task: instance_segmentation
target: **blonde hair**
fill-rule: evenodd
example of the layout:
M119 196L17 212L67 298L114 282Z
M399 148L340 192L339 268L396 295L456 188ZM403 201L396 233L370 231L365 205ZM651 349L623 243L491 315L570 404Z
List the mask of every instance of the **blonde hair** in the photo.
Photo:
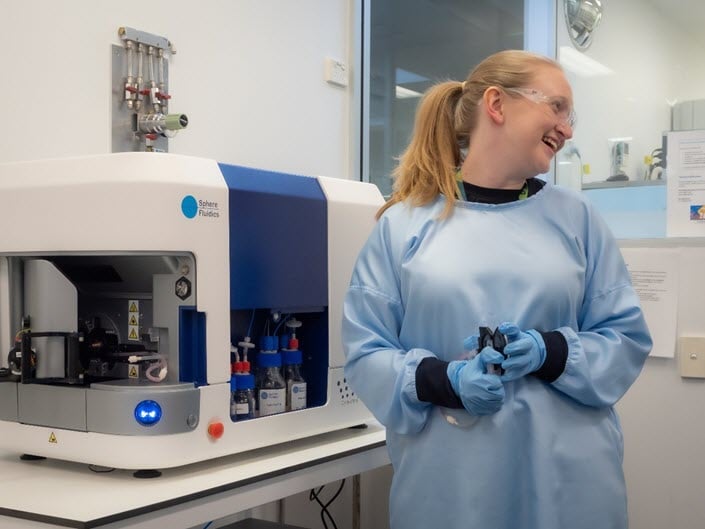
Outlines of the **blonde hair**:
M417 108L413 134L410 143L399 159L399 163L393 173L394 182L392 195L377 213L377 219L393 204L407 200L414 206L423 206L434 200L439 193L449 198L440 218L446 218L452 213L454 200L458 195L457 171L462 162L461 149L467 148L477 121L479 104L487 88L493 86L508 88L518 88L530 83L536 73L536 67L543 65L561 69L559 64L547 57L520 50L505 50L487 57L471 71L464 82L448 81L437 83L426 91Z

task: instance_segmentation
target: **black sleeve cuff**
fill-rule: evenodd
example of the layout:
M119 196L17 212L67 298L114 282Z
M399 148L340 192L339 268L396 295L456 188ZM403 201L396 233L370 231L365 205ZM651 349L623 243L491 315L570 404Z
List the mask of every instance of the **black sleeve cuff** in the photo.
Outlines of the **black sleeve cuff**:
M542 366L531 374L543 381L550 383L556 380L564 371L568 355L568 344L563 334L558 331L552 331L548 332L540 332L546 346L546 357ZM417 382L418 380L418 369L417 371Z
M449 363L432 357L427 357L420 362L416 370L415 380L417 396L420 401L429 402L433 404L450 408L463 408L462 402L453 390L447 375L447 368Z

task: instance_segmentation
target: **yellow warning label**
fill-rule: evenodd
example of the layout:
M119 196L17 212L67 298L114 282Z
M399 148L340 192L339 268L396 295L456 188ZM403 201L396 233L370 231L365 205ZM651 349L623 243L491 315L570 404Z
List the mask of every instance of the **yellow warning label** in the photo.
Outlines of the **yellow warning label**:
M51 432L49 438L49 443L58 443L57 439L54 433L55 432Z
M128 376L130 378L138 378L139 376L139 371L138 367L133 365L129 367Z
M128 340L137 341L139 340L139 300L128 300Z

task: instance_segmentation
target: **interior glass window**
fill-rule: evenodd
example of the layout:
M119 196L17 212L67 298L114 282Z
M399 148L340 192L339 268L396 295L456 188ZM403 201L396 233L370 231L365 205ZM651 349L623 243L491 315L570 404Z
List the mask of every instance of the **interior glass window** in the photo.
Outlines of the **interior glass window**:
M448 79L463 80L471 68L488 55L502 49L523 48L525 41L524 0L477 0L470 2L463 0L369 0L364 7L368 10L369 27L368 102L368 127L363 132L363 175L371 182L377 184L385 197L391 193L392 181L390 176L398 157L406 146L412 133L415 110L421 94L434 83Z

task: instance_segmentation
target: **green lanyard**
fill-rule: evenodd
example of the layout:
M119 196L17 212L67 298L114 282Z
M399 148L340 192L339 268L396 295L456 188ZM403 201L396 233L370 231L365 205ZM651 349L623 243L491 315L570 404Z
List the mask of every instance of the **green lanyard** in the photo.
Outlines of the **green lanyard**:
M528 182L525 181L525 183L523 187L518 196L518 200L522 200L527 199L529 195Z
M456 174L456 179L459 195L463 201L467 201L467 197L465 191L462 178L460 170ZM518 196L518 200L522 200L527 199L529 195L528 182L525 183Z
M461 197L463 201L467 201L467 197L465 191L462 178L461 173L460 171L457 171L456 176L456 181L458 189L459 196Z

